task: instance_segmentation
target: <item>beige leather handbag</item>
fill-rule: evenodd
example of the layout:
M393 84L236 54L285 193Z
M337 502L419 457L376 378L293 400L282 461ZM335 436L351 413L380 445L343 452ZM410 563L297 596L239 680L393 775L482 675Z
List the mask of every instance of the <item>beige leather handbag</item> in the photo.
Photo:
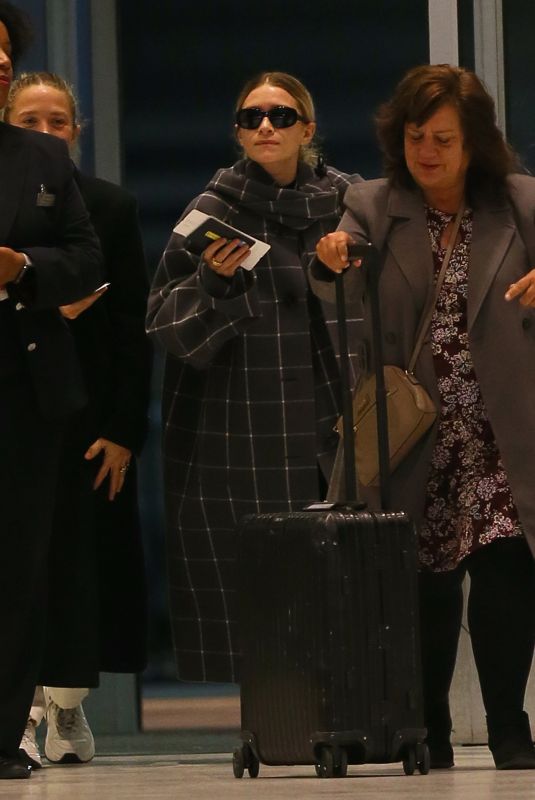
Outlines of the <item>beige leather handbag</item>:
M450 258L453 250L464 211L462 206L456 216L445 256L437 279L433 297L423 316L415 346L407 370L393 365L384 365L388 429L389 463L391 473L396 468L435 421L437 413L433 400L414 375L413 370L429 327ZM376 396L376 376L372 374L365 378L353 395L353 412L355 457L359 482L365 486L379 486L379 457ZM335 425L339 435L343 436L342 416Z
M435 421L437 412L431 397L413 375L396 366L388 365L384 367L388 422L389 462L391 472L395 469ZM370 375L353 397L353 412L355 439L355 455L359 480L365 486L379 486L379 460L377 442L377 425L376 382L375 375ZM341 418L337 424L337 430L341 434Z

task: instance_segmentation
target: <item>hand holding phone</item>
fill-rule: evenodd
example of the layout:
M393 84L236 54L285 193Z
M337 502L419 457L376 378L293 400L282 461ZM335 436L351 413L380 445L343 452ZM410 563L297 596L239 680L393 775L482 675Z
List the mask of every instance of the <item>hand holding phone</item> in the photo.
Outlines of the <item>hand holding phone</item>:
M90 307L105 293L110 285L110 281L103 284L96 289L89 295L77 301L67 305L60 306L59 309L62 316L68 319L73 320Z
M203 259L211 270L212 270L218 275L225 278L232 278L245 259L250 252L250 248L247 243L239 239L231 239L230 241L223 237L219 237L206 248L202 255Z

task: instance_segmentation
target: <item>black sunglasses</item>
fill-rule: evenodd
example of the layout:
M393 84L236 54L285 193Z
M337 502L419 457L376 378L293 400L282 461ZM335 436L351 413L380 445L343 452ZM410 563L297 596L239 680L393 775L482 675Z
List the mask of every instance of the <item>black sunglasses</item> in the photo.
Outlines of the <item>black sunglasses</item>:
M261 124L264 118L267 117L274 128L287 128L293 126L297 121L306 122L308 121L298 113L296 109L285 106L277 106L265 111L257 107L241 108L236 115L236 124L241 128L251 130L257 129Z

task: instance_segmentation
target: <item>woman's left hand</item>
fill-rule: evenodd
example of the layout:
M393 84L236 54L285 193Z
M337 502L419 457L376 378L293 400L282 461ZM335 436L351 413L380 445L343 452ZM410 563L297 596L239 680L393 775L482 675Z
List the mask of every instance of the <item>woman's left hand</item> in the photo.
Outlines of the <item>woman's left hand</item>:
M96 457L99 453L103 452L103 458L102 463L94 482L93 487L95 490L99 488L109 473L110 480L108 494L108 500L113 501L116 495L123 488L126 472L129 466L132 455L130 450L104 438L99 438L89 447L84 456L85 459L90 460Z
M505 295L505 300L510 301L519 297L519 302L522 306L535 308L535 269L528 272L525 276L515 283L511 284Z

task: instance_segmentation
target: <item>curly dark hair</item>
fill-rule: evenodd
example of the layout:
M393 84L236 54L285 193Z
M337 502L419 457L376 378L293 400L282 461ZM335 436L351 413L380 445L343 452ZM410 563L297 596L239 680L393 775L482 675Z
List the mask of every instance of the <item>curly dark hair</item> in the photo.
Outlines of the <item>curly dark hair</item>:
M12 60L13 64L17 64L19 59L28 48L33 39L33 29L28 15L23 11L6 0L0 0L0 20L5 26L8 32L10 38L12 49Z
M404 153L405 123L423 124L443 105L452 105L458 112L464 137L464 145L470 154L470 163L467 173L468 188L477 186L490 189L503 189L507 174L520 171L519 160L515 152L505 140L496 123L494 101L476 74L469 70L445 64L437 65L423 65L410 69L398 84L391 98L379 107L375 118L378 140L383 156L385 174L394 184L412 186L414 182L407 168Z

